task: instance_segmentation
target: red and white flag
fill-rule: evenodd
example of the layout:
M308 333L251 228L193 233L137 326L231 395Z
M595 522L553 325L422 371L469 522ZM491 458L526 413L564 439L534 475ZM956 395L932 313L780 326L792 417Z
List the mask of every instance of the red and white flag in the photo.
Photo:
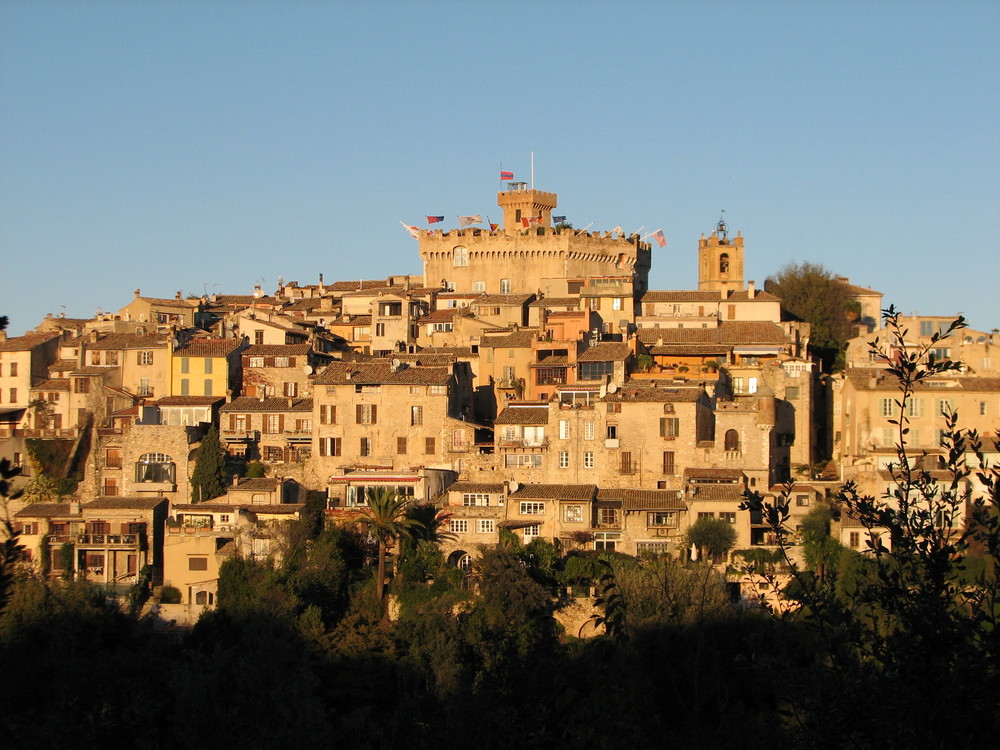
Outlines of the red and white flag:
M660 248L666 247L667 242L664 233L662 229L660 229L653 233L652 236Z
M403 227L410 235L411 237L415 238L419 238L419 228L415 226L407 225L400 221L400 223Z
M482 223L482 215L471 215L469 216L459 216L458 219L460 229L468 226L474 224Z

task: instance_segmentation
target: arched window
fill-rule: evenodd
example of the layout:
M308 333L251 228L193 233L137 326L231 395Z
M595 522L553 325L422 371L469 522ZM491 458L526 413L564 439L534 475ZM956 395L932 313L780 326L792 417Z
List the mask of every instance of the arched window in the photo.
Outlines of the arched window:
M462 571L467 573L471 571L472 565L472 557L468 554L464 554L458 561L457 567Z
M175 465L171 456L155 452L141 455L135 466L135 481L141 483L173 483L175 475Z
M725 434L724 442L725 446L725 451L730 452L737 452L740 450L739 433L735 430L728 430Z
M719 269L720 273L728 273L729 269L729 257L727 253L720 254L719 265Z

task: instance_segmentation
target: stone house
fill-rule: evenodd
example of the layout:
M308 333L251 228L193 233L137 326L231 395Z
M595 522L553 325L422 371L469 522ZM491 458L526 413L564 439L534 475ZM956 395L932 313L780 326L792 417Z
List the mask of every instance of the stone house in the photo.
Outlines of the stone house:
M220 408L220 437L230 455L242 457L248 460L260 460L269 465L284 465L282 471L295 471L300 474L303 465L312 454L312 444L314 432L314 400L310 398L276 397L238 397Z
M152 566L154 582L160 579L163 570L162 543L167 504L162 497L100 497L90 502L32 503L14 515L14 527L30 559L38 566L47 556L49 563L48 574L59 575L68 569L92 582L111 587L126 587L137 583L139 574L146 565Z

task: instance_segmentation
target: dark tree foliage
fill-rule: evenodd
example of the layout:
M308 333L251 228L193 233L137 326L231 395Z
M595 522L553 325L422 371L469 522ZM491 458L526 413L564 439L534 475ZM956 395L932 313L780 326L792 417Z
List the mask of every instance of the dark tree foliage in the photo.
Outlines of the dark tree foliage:
M850 296L848 285L821 265L805 262L800 264L788 264L764 282L766 291L780 298L783 312L791 319L805 321L811 324L810 344L822 360L825 372L838 366L838 360L848 339L855 335L855 326L857 319L857 308Z
M722 558L726 553L735 544L737 535L733 525L723 520L709 517L704 517L697 520L689 529L687 533L687 542L706 553L714 560Z
M941 473L933 476L909 447L908 404L916 388L927 379L960 368L956 361L929 361L928 352L937 341L965 324L960 317L948 332L934 336L927 346L909 347L894 309L885 311L887 341L874 341L873 354L885 358L894 350L888 372L897 379L899 391L893 423L897 430L896 460L888 469L892 484L882 497L872 497L849 481L838 494L841 511L859 521L866 534L867 550L862 554L845 550L833 565L829 549L813 557L814 571L803 570L786 556L793 577L787 593L803 605L779 614L783 625L810 634L817 643L815 668L796 692L784 696L794 710L796 728L801 739L823 736L831 746L962 747L993 744L1000 725L996 702L1000 691L1000 528L1000 467L987 463L979 434L960 429L957 414L946 415L943 442L947 464ZM788 491L774 503L764 502L759 493L750 493L743 507L761 512L786 553L793 533L789 526Z
M204 502L224 494L226 489L225 452L222 447L216 427L212 424L204 436L195 454L195 466L191 479L192 501L197 502Z

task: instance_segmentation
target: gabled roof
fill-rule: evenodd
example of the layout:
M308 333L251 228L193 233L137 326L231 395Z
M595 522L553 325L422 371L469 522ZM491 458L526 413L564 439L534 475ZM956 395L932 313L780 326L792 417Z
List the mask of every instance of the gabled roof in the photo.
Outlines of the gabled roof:
M66 378L56 378L54 379L49 379L31 388L32 391L70 391L70 379Z
M535 337L535 331L531 330L518 330L495 335L487 334L482 335L480 346L494 348L530 348Z
M608 402L655 402L659 403L674 402L696 402L702 397L703 391L700 387L674 388L647 387L634 385L637 381L631 381L619 387L614 393L608 393L601 401Z
M224 401L226 397L220 396L204 396L178 395L176 396L168 396L158 399L155 403L158 407L211 406Z
M394 371L390 363L378 362L333 362L314 378L317 385L333 385L340 384L359 385L392 384L407 385L446 385L453 379L451 367L437 367L403 366Z
M645 303L670 302L674 303L681 302L716 302L722 300L722 292L717 290L711 291L673 290L649 290L641 297L640 302Z
M505 408L497 417L495 421L495 425L541 425L548 424L549 420L549 407L515 407Z
M445 492L482 493L493 493L498 494L506 492L507 486L502 483L482 483L458 481L450 485Z
M684 470L685 479L690 482L696 482L700 480L718 481L725 480L738 483L742 481L744 475L742 471L738 469L730 469L710 467L699 468L689 467Z
M59 334L54 332L38 334L29 334L22 336L9 338L4 341L0 341L0 351L28 351L49 341L59 338Z
M313 408L313 398L292 398L289 406L289 397L269 397L262 400L254 397L243 396L234 399L220 408L220 413L243 412L311 412Z
M254 478L243 478L234 486L229 487L229 491L267 491L272 492L276 490L279 484L277 478L265 477L256 477Z
M741 502L743 498L743 489L741 485L725 484L696 484L697 491L688 497L692 501L708 501Z
M539 307L543 308L562 307L567 307L578 308L580 305L580 298L576 297L544 297L529 303L529 307Z
M85 337L76 340L83 342L85 348L89 350L108 350L145 349L163 347L170 339L170 334L155 334L112 333L98 336L97 341L91 342ZM73 343L71 339L68 343Z
M308 355L312 349L310 344L306 343L300 344L268 345L253 345L249 347L242 352L242 356L295 356Z
M473 305L515 306L522 306L535 296L532 294L483 294L473 300Z
M766 321L724 321L714 328L640 328L637 332L638 339L645 344L654 344L661 340L665 344L714 344L729 345L752 344L766 344L783 345L788 343L788 337L780 327L774 323Z
M590 500L594 499L597 489L596 485L585 484L581 485L557 484L529 484L510 494L509 500L514 501L532 499L577 500Z
M229 355L243 343L241 339L233 339L195 338L177 347L174 351L175 355L187 357L221 358Z
M597 494L597 501L620 501L624 510L685 510L686 506L675 490L658 490L599 488Z
M627 344L620 342L600 342L588 348L577 357L577 362L612 361L619 361L627 359L631 354L631 350Z

